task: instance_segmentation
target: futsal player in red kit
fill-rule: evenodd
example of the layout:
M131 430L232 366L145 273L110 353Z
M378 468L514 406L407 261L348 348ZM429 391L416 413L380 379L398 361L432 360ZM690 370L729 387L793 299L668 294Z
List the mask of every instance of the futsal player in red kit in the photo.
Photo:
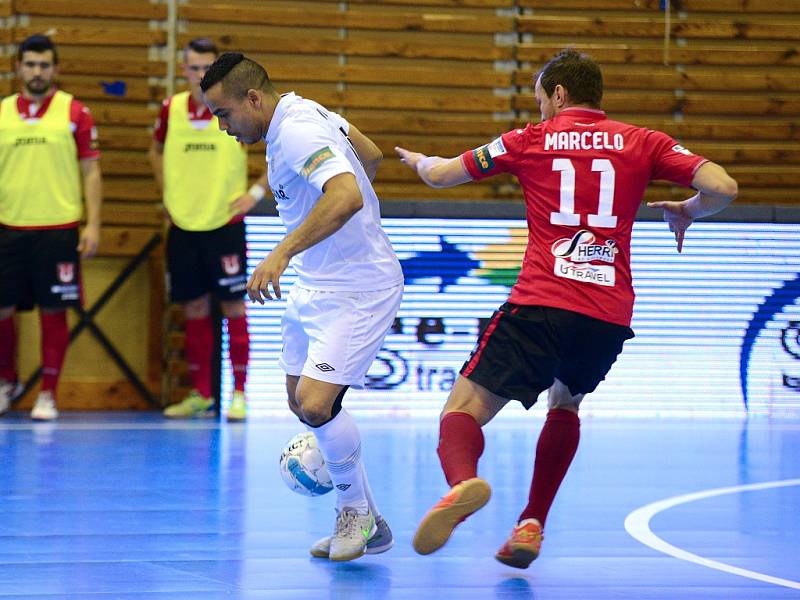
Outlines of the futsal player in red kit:
M507 302L494 313L456 381L441 416L438 454L450 490L423 518L412 542L417 553L430 554L443 546L459 523L489 502L490 485L477 476L478 461L484 449L483 427L512 399L530 409L541 392L548 389L548 413L538 441L529 498L505 544L495 553L499 562L525 569L539 554L548 511L577 450L580 435L579 404L603 380L622 349L623 343L634 336L630 326L634 297L630 264L630 239L635 216L649 181L659 179L694 188L698 192L684 201L651 202L648 206L661 208L681 252L685 231L695 219L719 212L735 198L738 184L719 166L686 150L667 134L608 119L600 107L603 86L600 68L588 56L566 49L546 63L535 82L535 95L541 111L541 123L507 132L492 142L451 159L427 156L397 147L402 160L430 187L448 187L508 172L518 178L525 197L529 235L521 271Z

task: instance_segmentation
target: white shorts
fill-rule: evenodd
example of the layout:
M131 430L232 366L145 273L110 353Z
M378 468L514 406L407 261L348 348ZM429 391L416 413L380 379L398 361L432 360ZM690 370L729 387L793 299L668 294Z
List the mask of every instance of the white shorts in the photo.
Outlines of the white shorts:
M295 284L292 288L282 320L283 348L279 363L287 375L298 376L303 375L316 380L359 388L363 388L365 377L395 319L402 298L403 284L377 291L361 292L338 292L309 290Z

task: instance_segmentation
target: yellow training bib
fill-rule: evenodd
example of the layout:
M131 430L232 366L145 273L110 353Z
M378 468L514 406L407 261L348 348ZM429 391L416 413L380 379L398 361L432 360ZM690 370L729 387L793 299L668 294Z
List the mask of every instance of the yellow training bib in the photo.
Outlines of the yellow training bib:
M219 228L231 220L233 213L229 207L231 202L246 192L247 186L247 155L245 149L234 138L219 130L217 117L213 117L204 129L195 129L189 119L188 109L189 91L173 95L170 104L167 134L164 146L164 203L173 222L182 229L192 231L207 231Z

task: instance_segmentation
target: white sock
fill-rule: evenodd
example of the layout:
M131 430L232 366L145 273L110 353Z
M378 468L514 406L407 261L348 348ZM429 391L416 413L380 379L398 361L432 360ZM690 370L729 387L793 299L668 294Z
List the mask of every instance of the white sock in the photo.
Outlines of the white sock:
M361 462L362 470L362 481L364 489L365 496L369 506L370 511L373 515L376 521L380 519L381 515L374 500L368 480L365 467L362 460Z
M367 513L369 506L365 491L361 453L360 434L352 417L343 408L335 418L319 427L307 427L315 434L337 494L337 509L352 508L363 514Z

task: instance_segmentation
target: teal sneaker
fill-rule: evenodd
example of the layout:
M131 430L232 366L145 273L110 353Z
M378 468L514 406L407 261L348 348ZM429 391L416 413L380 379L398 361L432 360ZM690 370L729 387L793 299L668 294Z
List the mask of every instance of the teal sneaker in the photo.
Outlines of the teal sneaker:
M197 390L193 390L190 394L180 402L167 407L163 412L164 416L169 418L184 419L199 417L213 416L214 398L204 398Z

